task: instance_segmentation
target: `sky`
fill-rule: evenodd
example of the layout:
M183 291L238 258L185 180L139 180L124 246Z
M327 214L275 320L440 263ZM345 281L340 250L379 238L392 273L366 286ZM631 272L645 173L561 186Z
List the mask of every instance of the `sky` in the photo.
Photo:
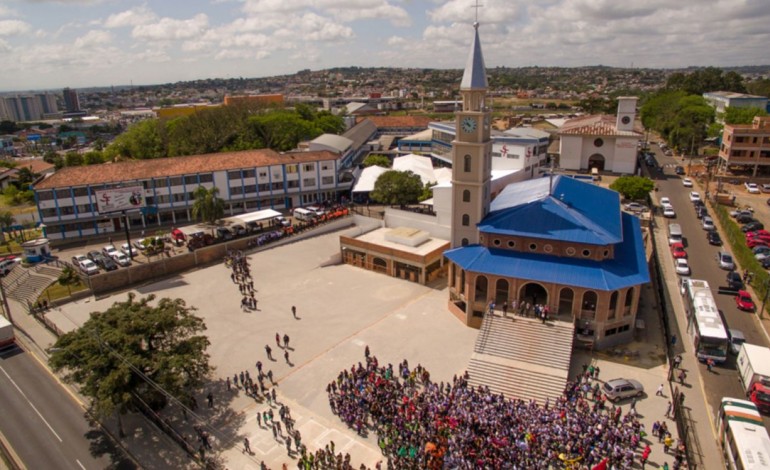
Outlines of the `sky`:
M345 66L375 67L463 68L472 37L477 0L0 0L0 91L162 83L211 78L262 77ZM487 67L610 65L622 67L678 68L688 66L764 65L770 63L770 1L758 0L479 0L480 36Z

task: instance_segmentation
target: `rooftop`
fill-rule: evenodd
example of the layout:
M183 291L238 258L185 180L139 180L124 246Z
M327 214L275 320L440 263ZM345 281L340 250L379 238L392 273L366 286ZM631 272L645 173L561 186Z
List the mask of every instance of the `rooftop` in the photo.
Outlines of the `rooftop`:
M444 247L449 248L449 241L431 237L416 246L410 246L406 244L398 243L388 240L395 235L400 238L405 237L407 238L412 237L424 238L424 232L401 228L382 228L375 230L354 238L358 240L387 248L420 256L425 256L438 249ZM392 233L393 229L397 232Z
M569 120L559 128L558 134L563 135L612 136L642 137L642 134L636 131L619 131L616 127L616 117L613 115L589 115Z
M427 128L431 120L428 116L369 116L365 118L357 118L360 120L367 119L373 122L378 129L393 127L399 128L410 127Z

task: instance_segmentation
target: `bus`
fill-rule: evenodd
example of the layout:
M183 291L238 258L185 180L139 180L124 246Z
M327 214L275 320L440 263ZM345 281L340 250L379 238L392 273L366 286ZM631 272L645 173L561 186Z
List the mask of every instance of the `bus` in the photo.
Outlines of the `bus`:
M716 364L726 361L729 342L728 333L714 299L708 283L704 280L686 279L682 281L685 300L685 305L688 327L688 333L692 336L697 358L701 361L713 360Z
M730 470L753 470L770 469L770 438L764 425L762 417L757 408L752 402L743 399L727 398L722 398L720 405L718 419L718 439L722 449L725 467Z

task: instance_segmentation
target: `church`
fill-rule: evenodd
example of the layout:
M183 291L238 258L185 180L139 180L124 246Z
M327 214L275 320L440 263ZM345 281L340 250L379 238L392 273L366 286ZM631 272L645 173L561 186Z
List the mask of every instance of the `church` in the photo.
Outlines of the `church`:
M538 178L509 185L492 200L491 184L492 142L490 135L491 110L486 104L488 81L476 22L474 38L461 83L462 108L455 117L456 137L452 144L452 211L450 249L444 254L448 261L449 310L469 327L481 328L485 315L491 309L498 312L504 306L540 305L548 308L551 319L574 327L576 338L598 348L609 347L632 340L641 287L650 281L640 223L637 217L620 211L620 196L617 192L562 175ZM623 101L623 110L634 103ZM630 125L622 119L621 126Z

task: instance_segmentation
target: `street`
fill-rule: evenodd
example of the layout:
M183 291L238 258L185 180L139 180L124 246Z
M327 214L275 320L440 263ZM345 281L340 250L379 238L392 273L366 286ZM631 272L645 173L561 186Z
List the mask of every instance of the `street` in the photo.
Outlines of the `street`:
M26 467L32 469L56 468L61 469L132 469L136 467L102 430L90 424L83 410L32 356L17 346L0 353L0 416L0 429L14 451Z
M664 156L656 145L651 145L651 150L655 152L658 165L664 168L663 174L652 168L649 174L659 188L656 198L669 197L676 212L676 218L664 220L668 223L677 223L681 225L691 271L690 278L704 280L709 283L718 308L722 312L728 328L741 330L745 335L748 343L764 346L769 345L756 314L744 312L737 309L733 295L718 295L718 287L727 285L726 280L727 271L719 268L716 259L716 254L720 249L732 253L723 232L719 232L725 244L721 247L713 246L707 242L706 231L702 229L701 220L697 218L693 205L689 198L690 191L697 191L705 199L705 189L696 186L692 188L684 187L682 183L683 177L676 175L674 165L679 165L687 168L687 162L677 158ZM726 362L713 368L713 372L709 373L704 363L700 364L707 401L714 417L721 397L745 397L735 365L735 356L731 354ZM660 263L673 263L670 252L666 253L660 252ZM682 298L678 292L670 292L672 301L677 302ZM770 420L766 416L765 424L770 431ZM716 218L709 206L709 215ZM662 251L668 249L665 245L658 248ZM691 341L691 337L684 337L683 341ZM661 226L660 230L667 230L666 226Z

